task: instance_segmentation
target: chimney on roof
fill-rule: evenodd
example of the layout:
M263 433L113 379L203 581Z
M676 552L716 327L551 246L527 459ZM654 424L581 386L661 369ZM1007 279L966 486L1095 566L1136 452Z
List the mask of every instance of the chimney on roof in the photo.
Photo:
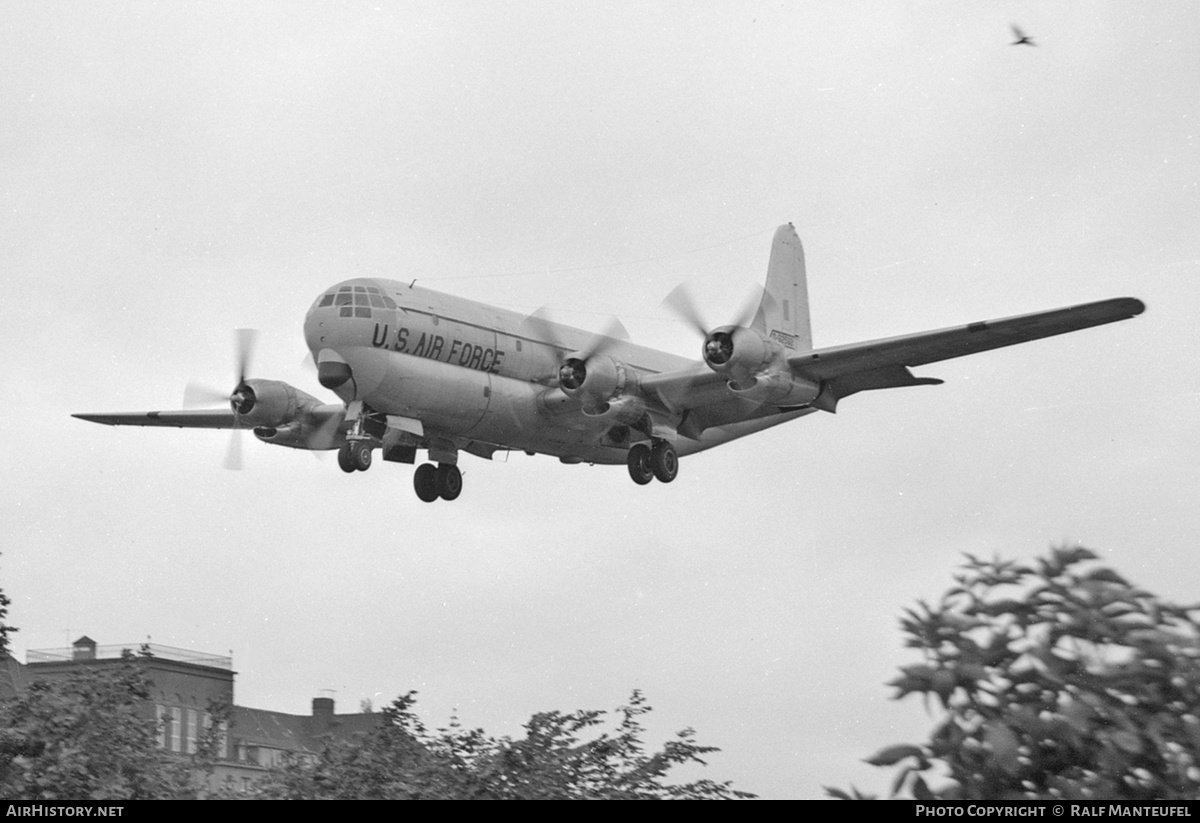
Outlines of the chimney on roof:
M96 649L97 645L95 641L85 635L77 639L73 644L72 660L76 661L96 660Z
M328 697L317 697L312 699L312 734L320 735L329 731L332 726L335 706L333 698Z

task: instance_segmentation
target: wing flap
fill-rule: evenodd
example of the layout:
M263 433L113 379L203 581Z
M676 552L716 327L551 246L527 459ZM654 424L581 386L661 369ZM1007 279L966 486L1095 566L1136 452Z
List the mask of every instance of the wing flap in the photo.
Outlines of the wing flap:
M1116 298L1108 300L1030 314L973 323L945 329L816 350L792 356L787 360L794 373L813 380L832 380L863 372L871 372L896 366L911 367L977 353L1131 318L1142 313L1146 306L1136 298Z

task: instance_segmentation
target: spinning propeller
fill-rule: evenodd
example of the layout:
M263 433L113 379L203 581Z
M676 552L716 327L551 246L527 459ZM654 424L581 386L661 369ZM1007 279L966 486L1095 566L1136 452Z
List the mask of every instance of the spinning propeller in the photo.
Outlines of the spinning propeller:
M231 394L199 383L190 382L184 387L184 408L194 408L227 402L237 415L247 414L253 409L256 402L255 392L247 382L247 375L258 333L256 329L236 329L235 334L235 366L238 377L236 386ZM241 470L243 463L242 459L241 428L236 426L232 431L223 466L230 470Z
M586 380L588 362L612 349L616 343L629 341L630 337L622 323L615 316L610 318L601 332L594 334L581 350L573 350L562 342L558 335L557 325L549 319L547 309L543 305L524 319L523 324L529 327L538 339L553 346L556 350L569 352L553 374L546 375L541 379L557 378L560 387L572 391L581 388Z
M761 286L753 290L731 322L725 326L714 328L702 316L686 283L680 283L661 302L682 321L694 329L704 338L703 355L707 362L718 365L728 362L733 352L733 333L736 329L745 327L756 319L759 309L772 301L768 292Z

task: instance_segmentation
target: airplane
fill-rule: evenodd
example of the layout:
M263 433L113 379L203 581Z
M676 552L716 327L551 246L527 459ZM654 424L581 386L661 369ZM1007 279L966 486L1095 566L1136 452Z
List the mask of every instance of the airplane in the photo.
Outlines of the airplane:
M225 409L72 415L98 424L251 430L264 443L310 450L337 450L339 467L347 473L369 470L376 449L385 461L414 464L421 450L429 459L416 467L412 481L420 501L458 499L464 485L458 459L463 453L486 459L508 451L550 455L568 464L626 465L635 484L670 483L679 471L679 459L819 411L833 413L844 398L868 390L942 384L940 379L913 375L913 367L1132 318L1146 309L1140 299L1125 297L884 339L815 349L812 345L804 250L792 223L775 231L763 292L730 324L709 328L682 287L663 302L704 337L699 362L630 343L617 323L597 334L553 322L541 310L526 315L390 279L354 278L332 285L316 296L302 327L321 384L341 401L328 404L284 382L246 376L251 338L241 334L237 382Z

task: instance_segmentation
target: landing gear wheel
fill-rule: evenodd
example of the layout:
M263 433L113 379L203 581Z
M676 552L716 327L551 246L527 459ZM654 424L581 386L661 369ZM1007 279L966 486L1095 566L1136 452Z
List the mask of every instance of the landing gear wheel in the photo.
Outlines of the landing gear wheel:
M337 458L339 467L346 473L354 473L357 469L352 451L352 444L347 443L338 450Z
M437 491L441 498L448 501L452 501L460 495L463 486L461 473L456 465L443 463L438 465L436 472Z
M655 475L652 459L651 449L644 444L638 443L631 447L627 456L627 463L630 475L634 482L640 485L645 485L651 482Z
M427 463L417 467L413 476L414 486L418 498L425 502L432 502L438 499L439 495L438 482L438 470L433 464Z
M351 444L351 454L354 466L359 471L365 471L370 468L372 461L372 449L369 443L363 442L360 442Z
M672 444L666 441L660 441L654 445L651 454L651 460L654 476L663 483L669 483L676 478L679 466L677 454Z

